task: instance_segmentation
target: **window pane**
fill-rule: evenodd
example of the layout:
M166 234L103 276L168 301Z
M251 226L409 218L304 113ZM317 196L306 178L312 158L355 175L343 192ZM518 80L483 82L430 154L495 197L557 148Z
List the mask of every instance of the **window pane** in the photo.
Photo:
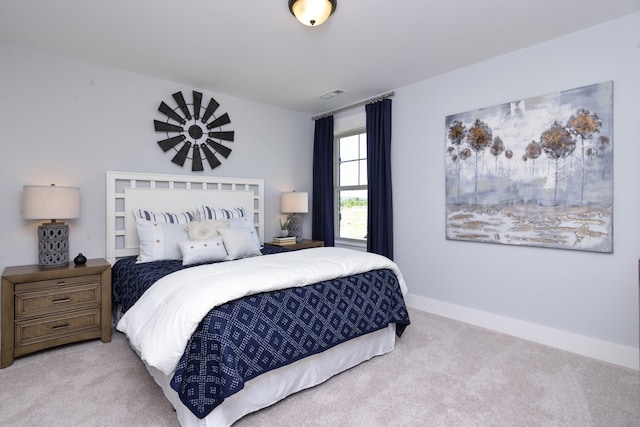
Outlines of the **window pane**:
M359 145L359 135L352 135L354 136L345 137L340 139L340 160L343 161L354 160L359 158L359 151L358 153Z
M339 186L349 186L358 185L358 180L359 176L358 169L358 161L351 161L349 162L344 162L340 164L340 168L339 173L340 181Z
M367 218L368 198L366 190L339 191L340 220L339 229L339 237L343 238L365 240L367 236Z
M367 163L366 159L365 160L361 160L359 161L360 167L359 176L360 182L359 180L359 185L367 185Z
M367 147L366 145L367 141L366 137L366 133L358 135L360 136L360 158L363 159L367 157Z

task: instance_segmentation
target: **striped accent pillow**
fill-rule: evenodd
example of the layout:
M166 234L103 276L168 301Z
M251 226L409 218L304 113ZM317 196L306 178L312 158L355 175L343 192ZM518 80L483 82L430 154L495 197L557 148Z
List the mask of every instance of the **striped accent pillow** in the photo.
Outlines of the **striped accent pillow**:
M134 215L138 218L149 221L153 221L155 222L162 223L185 224L194 221L196 218L196 213L192 211L188 211L179 213L175 213L163 212L157 213L150 211L139 209L134 211Z
M197 210L201 221L208 220L220 220L236 218L242 218L246 216L246 210L243 208L226 209L214 208L204 205L200 205Z

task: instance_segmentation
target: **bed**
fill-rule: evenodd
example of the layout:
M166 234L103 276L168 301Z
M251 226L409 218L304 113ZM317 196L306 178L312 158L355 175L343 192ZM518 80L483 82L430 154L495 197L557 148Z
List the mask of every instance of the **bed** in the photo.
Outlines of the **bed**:
M295 251L260 245L264 240L264 180L116 172L107 172L107 257L112 264L114 317L119 331L123 332L175 409L182 426L228 426L247 414L271 405L293 393L319 384L339 373L373 357L393 351L396 339L410 322L403 296L408 289L396 264L384 257L341 248L317 248ZM214 222L216 235L210 235Z

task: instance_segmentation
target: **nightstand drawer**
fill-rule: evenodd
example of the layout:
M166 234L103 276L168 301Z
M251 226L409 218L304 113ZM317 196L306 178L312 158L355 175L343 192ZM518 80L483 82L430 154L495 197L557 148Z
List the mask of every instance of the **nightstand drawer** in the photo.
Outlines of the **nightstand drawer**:
M15 327L15 345L16 347L29 345L66 336L92 331L99 331L101 327L100 308L95 308L56 316L52 316L26 321L16 322Z
M30 317L57 313L65 311L86 308L100 305L101 301L101 287L99 281L98 283L69 287L62 287L49 290L21 293L15 295L15 319L19 320Z
M99 284L101 281L101 275L83 275L85 276L80 276L56 279L18 283L15 286L15 293L17 293L60 288L66 286L72 286L84 284Z

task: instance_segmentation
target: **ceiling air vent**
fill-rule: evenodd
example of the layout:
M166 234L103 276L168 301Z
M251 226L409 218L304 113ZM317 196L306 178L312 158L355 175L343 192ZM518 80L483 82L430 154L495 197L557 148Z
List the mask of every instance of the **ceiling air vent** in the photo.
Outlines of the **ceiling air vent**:
M345 90L341 89L335 89L325 94L320 96L319 98L324 99L329 99L339 95L346 92Z

